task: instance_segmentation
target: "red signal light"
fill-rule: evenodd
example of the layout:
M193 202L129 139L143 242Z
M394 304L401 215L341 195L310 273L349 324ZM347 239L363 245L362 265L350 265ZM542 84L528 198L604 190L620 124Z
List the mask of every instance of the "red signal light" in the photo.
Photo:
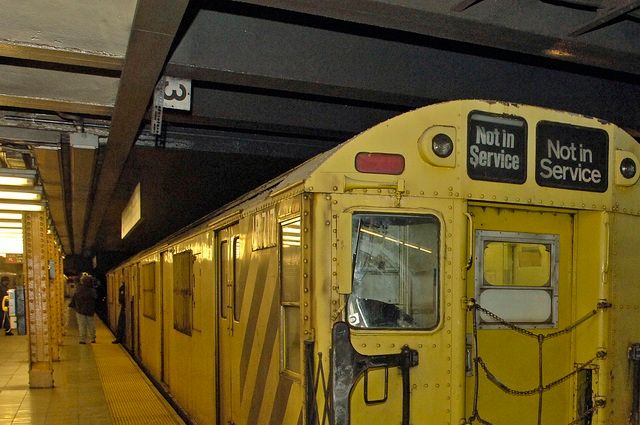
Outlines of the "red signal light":
M399 175L404 171L405 165L405 158L401 155L397 154L383 153L359 152L355 158L355 167L357 171L364 173L369 173L388 174Z

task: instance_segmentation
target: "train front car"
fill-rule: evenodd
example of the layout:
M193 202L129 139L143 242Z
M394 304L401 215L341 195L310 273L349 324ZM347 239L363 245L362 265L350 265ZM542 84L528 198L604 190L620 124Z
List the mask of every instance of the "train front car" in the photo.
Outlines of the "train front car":
M522 424L637 424L639 407L640 317L640 288L635 270L640 205L637 192L639 146L633 138L615 126L591 118L529 106L480 101L456 101L422 108L382 123L337 148L303 180L313 219L307 240L314 254L307 259L302 301L306 399L304 418L308 424Z

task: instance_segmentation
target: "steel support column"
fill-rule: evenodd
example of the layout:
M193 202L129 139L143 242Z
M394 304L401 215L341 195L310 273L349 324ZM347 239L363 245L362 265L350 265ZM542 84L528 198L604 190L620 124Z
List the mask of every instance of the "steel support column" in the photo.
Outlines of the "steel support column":
M59 331L59 336L58 343L61 347L63 343L63 338L66 333L66 317L67 313L64 293L66 280L64 274L64 249L62 245L56 244L57 250L55 258L55 282L57 289L58 287L59 315L57 324Z
M48 269L48 247L47 220L45 212L23 212L24 262L24 274L25 278L27 327L29 338L30 364L29 377L29 384L31 388L48 388L53 387L52 344L52 336L50 330L50 295Z

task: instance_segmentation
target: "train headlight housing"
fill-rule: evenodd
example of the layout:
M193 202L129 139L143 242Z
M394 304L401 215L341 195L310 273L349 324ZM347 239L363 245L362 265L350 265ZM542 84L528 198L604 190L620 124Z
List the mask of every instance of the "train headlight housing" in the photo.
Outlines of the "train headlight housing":
M628 157L622 160L620 164L620 172L624 178L628 179L632 179L636 175L637 171L637 166L634 160Z
M453 141L448 135L441 133L434 135L432 142L432 147L433 151L438 157L443 158L447 158L452 154L453 150Z
M617 150L615 152L615 183L620 186L631 186L635 184L640 177L638 166L639 161L637 156L633 153L629 151Z
M456 165L456 151L454 142L456 140L456 128L452 126L437 125L425 129L418 139L417 144L418 152L422 160L433 166L454 168Z

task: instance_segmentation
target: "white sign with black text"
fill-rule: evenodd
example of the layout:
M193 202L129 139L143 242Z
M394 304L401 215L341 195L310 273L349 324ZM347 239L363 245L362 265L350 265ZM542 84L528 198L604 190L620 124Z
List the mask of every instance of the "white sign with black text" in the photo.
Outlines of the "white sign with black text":
M187 110L191 110L191 80L187 79L182 79L166 76L165 77L163 103L163 107L172 109Z

